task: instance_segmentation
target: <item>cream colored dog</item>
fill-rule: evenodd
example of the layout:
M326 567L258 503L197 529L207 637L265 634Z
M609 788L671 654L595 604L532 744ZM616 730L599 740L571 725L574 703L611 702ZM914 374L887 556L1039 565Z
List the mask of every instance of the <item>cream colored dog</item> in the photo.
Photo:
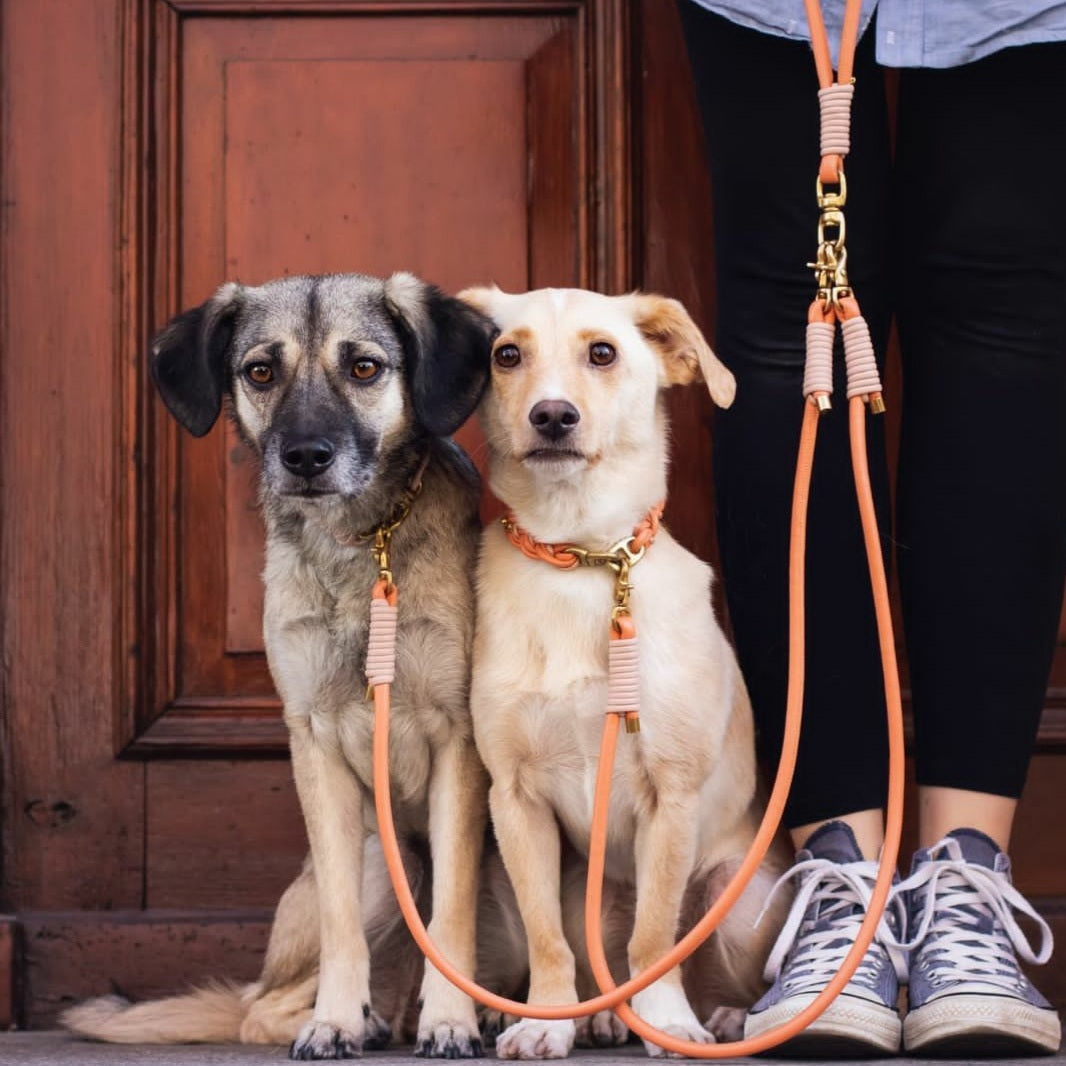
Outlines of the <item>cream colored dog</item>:
M491 384L479 411L489 444L491 488L535 541L603 550L625 538L666 494L668 427L663 393L670 386L704 380L718 405L730 405L736 385L679 302L652 295L605 296L578 290L545 290L514 296L489 287L460 295L496 322ZM570 904L559 902L562 848L587 854L593 785L607 693L607 647L614 586L608 567L561 570L519 552L498 522L485 531L480 558L472 704L476 744L492 778L490 807L502 855L518 899L530 950L530 1002L565 1003L592 992L582 952L567 943ZM607 857L611 914L633 913L627 968L634 974L660 958L675 942L676 933L715 898L753 839L759 811L751 707L734 655L712 612L710 569L663 530L632 572L632 611L641 653L641 733L621 737L614 775ZM721 1035L735 1036L743 1010L761 991L761 970L778 922L753 922L777 870L766 866L710 942L681 973L675 969L632 1001L638 1015L669 1033L705 1043L714 1040L701 1018ZM527 1020L512 1025L497 1039L502 1058L566 1057L578 1032L574 1022ZM596 1018L590 1027L593 1038L623 1039L625 1031Z

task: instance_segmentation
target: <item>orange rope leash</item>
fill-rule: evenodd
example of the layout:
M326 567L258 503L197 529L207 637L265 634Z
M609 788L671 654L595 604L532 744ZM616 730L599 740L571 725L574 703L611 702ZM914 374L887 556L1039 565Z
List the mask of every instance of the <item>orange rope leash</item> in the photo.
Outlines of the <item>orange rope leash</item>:
M375 723L373 755L375 803L386 862L399 905L412 934L431 964L468 995L501 1012L549 1020L573 1019L611 1008L638 1034L674 1053L701 1058L721 1058L764 1051L798 1034L826 1008L855 972L873 938L890 889L898 857L902 812L904 750L900 693L887 589L866 458L864 399L877 411L881 390L853 396L850 403L850 430L853 468L871 577L884 672L890 753L885 845L869 908L854 943L836 976L805 1010L785 1024L752 1039L712 1046L679 1040L644 1023L623 1001L683 962L713 931L756 873L778 829L794 771L800 733L805 673L804 578L807 506L819 411L828 407L828 387L811 389L805 407L794 486L790 544L789 667L785 728L780 764L763 819L744 862L709 911L664 958L617 987L607 967L602 941L601 918L607 814L619 723L616 712L605 716L592 819L586 907L586 933L594 974L603 994L579 1004L547 1005L521 1003L491 993L452 966L430 940L411 893L395 834L388 769L389 683L374 686ZM829 324L862 316L847 284L842 262L818 263L829 283L811 308L811 321ZM512 518L504 523L511 541L526 555L566 570L581 564L580 548L542 545L521 532ZM833 84L829 50L817 0L806 0L819 76L823 88ZM847 0L839 82L850 82L859 18L859 0ZM836 207L842 206L844 195L842 158L829 154L823 159L819 179L840 184ZM643 550L652 542L662 507L645 519L648 528L635 530L631 543ZM611 632L619 638L632 637L631 620L626 611ZM843 219L835 246L843 248Z
M644 1022L627 1004L620 1004L614 1011L638 1035L677 1055L708 1059L752 1055L778 1045L797 1035L826 1009L853 976L873 939L891 888L898 858L902 822L905 756L901 701L887 586L867 465L863 401L856 397L849 402L853 469L870 569L884 673L889 737L889 791L887 800L885 842L870 903L855 940L836 975L803 1011L779 1026L750 1039L710 1045L679 1039ZM818 418L818 408L809 402L805 407L794 489L790 546L789 671L784 735L778 772L762 823L746 858L713 907L676 947L686 946L693 937L692 950L713 931L747 885L769 847L782 816L794 770L802 716L805 647L804 610L805 583L804 576L807 503ZM601 750L590 839L586 921L586 937L593 974L602 992L615 988L603 948L601 915L606 836L605 814L610 804L611 768L619 725L608 718ZM665 972L672 954L644 974Z

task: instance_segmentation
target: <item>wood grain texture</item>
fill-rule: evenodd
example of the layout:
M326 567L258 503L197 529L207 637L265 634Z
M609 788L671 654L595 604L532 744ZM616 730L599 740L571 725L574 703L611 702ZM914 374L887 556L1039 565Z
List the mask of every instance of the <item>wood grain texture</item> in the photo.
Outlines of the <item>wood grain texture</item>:
M26 938L25 1021L30 1028L52 1027L59 1012L87 996L117 994L137 999L156 997L217 978L243 982L254 980L259 971L268 938L271 912L262 910L173 912L137 911L101 913L89 912L26 913L23 918Z
M23 1026L23 998L21 985L24 969L23 942L23 932L21 924L15 917L5 915L0 917L0 1031Z
M715 277L711 193L702 133L680 25L673 3L644 0L635 6L639 29L639 79L634 80L638 162L634 169L639 176L639 284L644 290L666 294L681 300L709 340L715 336ZM712 457L713 405L703 387L674 388L669 396L673 446L666 520L672 532L686 548L717 567L718 554L714 520Z
M300 869L307 850L306 836L288 761L253 762L169 760L151 762L146 769L147 833L145 904L148 908L211 908L272 907Z
M113 760L119 672L129 649L118 645L123 538L115 506L118 488L114 461L120 447L114 270L119 231L115 197L120 61L116 42L117 10L113 0L90 0L73 6L60 0L15 0L2 6L4 112L0 324L0 417L5 441L0 461L3 498L0 519L0 617L2 621L3 899L7 908L139 906L143 836L143 768Z

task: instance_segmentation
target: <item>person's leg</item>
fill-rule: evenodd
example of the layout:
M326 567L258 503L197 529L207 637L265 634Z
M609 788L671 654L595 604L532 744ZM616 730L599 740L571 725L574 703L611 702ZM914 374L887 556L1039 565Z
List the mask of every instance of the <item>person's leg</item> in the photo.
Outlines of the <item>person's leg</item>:
M899 312L905 382L898 501L898 555L913 693L921 843L911 884L919 942L911 967L911 1008L905 1034L908 1049L1047 1050L1059 1044L1059 1020L1018 971L1010 941L1010 907L981 910L992 894L1020 909L1024 902L1010 884L1006 851L1044 700L1066 575L1066 142L1051 132L1044 118L1066 109L1066 45L1039 45L1005 51L953 71L907 71L902 78L898 130L900 262L911 282L901 293ZM980 939L973 938L977 913L988 921Z
M1066 576L1066 196L1066 139L1051 135L1044 117L1066 105L1066 45L1047 45L1008 50L954 71L908 71L901 86L899 146L902 250L914 282L901 295L900 320L905 386L899 491L898 556L913 687L919 784L953 792L924 805L923 844L932 844L943 821L976 813L970 792L1016 799L1021 792L1044 698Z
M819 155L817 81L809 46L736 26L687 0L678 0L706 136L713 191L717 286L716 348L738 379L735 405L717 414L714 438L715 493L723 579L739 660L752 697L762 762L777 764L783 731L787 667L788 544L792 488L803 408L802 383L807 308L815 293L814 274L805 264L815 257L817 212L814 191ZM808 620L805 714L797 769L785 819L798 847L825 821L842 817L852 822L866 858L875 858L881 845L880 814L886 791L887 736L875 624L850 465L845 394L840 376L834 410L821 418L812 487L807 555ZM889 145L882 74L873 63L871 33L860 45L847 207L849 266L879 353L884 351L890 312L887 283ZM875 491L883 518L887 516L888 492L882 424L871 419L870 454Z
M818 213L813 190L819 157L817 82L808 46L742 29L685 0L680 6L706 137L713 188L718 307L716 346L737 377L737 401L717 416L714 439L715 483L723 576L740 664L752 696L762 759L773 766L780 755L786 689L788 549L792 487L803 408L802 383L807 308L815 293L814 276L804 265L815 256ZM807 678L802 742L786 820L797 847L796 902L767 964L774 986L748 1013L744 1033L753 1036L799 1014L835 973L863 917L883 833L887 751L882 681L872 604L850 466L845 390L838 380L835 409L821 418L812 488L808 544ZM883 81L868 39L860 45L852 157L847 161L849 267L879 352L884 352L890 305L886 292L889 157ZM788 1050L792 1052L892 1052L899 1048L896 970L879 940L841 996ZM875 419L870 436L871 464L883 516L888 497L882 425Z

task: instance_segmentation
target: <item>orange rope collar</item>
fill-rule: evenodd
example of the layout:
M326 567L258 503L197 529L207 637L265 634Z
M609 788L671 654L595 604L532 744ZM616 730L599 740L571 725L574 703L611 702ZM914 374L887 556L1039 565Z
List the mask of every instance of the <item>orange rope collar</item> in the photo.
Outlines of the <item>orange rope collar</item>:
M659 529L665 501L659 501L635 527L630 537L626 538L601 553L569 544L547 544L537 540L519 525L513 512L508 512L501 520L509 541L529 558L546 562L560 569L570 570L582 565L605 562L625 545L633 555L639 555L653 543Z

